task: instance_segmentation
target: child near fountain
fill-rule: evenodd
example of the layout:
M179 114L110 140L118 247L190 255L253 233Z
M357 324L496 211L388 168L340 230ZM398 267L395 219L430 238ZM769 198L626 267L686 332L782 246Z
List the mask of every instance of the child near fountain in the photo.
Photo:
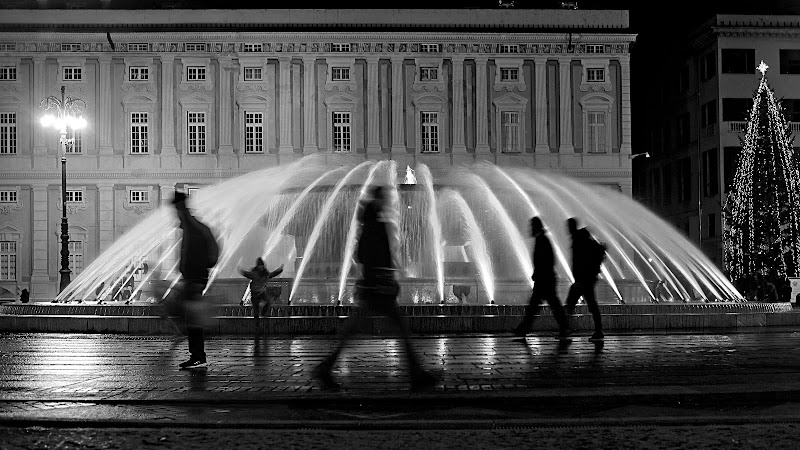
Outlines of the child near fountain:
M250 270L239 269L240 273L251 280L250 287L252 306L256 332L260 332L260 315L264 310L268 310L272 298L277 297L280 295L280 288L277 288L277 296L275 294L275 289L268 286L269 279L273 278L282 273L283 269L283 265L274 271L270 272L266 267L262 257L256 258L256 265ZM261 304L263 301L263 311Z

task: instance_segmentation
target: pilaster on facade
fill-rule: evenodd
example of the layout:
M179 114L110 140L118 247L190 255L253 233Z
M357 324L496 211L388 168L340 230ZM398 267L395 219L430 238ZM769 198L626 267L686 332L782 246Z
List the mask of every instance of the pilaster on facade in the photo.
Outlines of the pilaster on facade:
M367 155L377 155L381 154L380 137L380 117L378 93L378 80L379 58L376 56L371 56L367 58L367 144L366 151Z
M225 159L233 159L232 126L232 111L231 72L233 68L232 59L228 57L219 59L219 69L220 73L219 90L220 105L219 106L219 124L220 131L219 150L220 166L226 168L230 167L230 161L222 161Z
M574 153L572 117L572 99L571 76L571 57L558 57L559 77L559 129L560 133L559 146L559 154L565 154Z
M99 251L102 252L108 249L115 240L114 231L114 213L115 209L113 187L113 183L97 183L98 195L98 217Z
M177 152L175 144L175 110L174 106L175 102L174 91L174 55L170 54L160 54L161 64L161 98L162 140L161 154L162 160L162 167L165 167L165 161L165 157L176 162L177 156ZM171 164L166 167L176 167Z
M31 296L35 298L42 298L53 294L55 285L51 282L49 273L48 250L49 237L48 228L48 189L47 185L41 184L35 184L31 186L32 194L32 220L33 224L32 241L32 262L31 285Z
M400 154L406 151L405 138L404 115L403 113L404 109L405 95L403 87L403 79L404 61L403 57L391 57L391 64L392 88L392 100L391 129L392 141L391 152Z
M621 92L620 96L621 112L621 124L622 132L620 150L620 154L630 154L632 150L631 111L631 86L630 59L630 55L621 55L619 59L621 70ZM632 194L628 190L628 195Z
M38 111L40 103L46 96L46 58L43 56L35 56L32 58L33 62L33 111ZM44 128L37 123L32 124L33 132L33 152L35 157L40 156L46 156L47 152L47 148L44 135Z
M547 130L547 114L548 110L547 105L547 57L534 57L534 86L535 104L534 108L535 120L535 152L545 154L550 152Z
M294 154L294 149L292 143L292 116L291 93L291 58L287 56L279 58L279 115L278 119L279 125L279 154Z
M98 57L99 65L98 87L97 116L97 133L99 144L99 155L109 155L113 154L112 134L112 118L113 114L112 99L111 57L106 55L102 55Z
M465 143L465 122L464 91L464 56L454 56L451 60L452 64L453 80L452 79L453 104L452 108L453 112L453 132L452 153L466 154L467 150Z
M481 154L490 154L490 150L488 134L488 86L487 69L488 57L475 57L476 73L476 84L475 88L476 102L476 111L475 115L476 119L476 149L475 151L476 155Z
M317 113L316 102L316 56L303 56L303 102L304 106L303 113L303 154L312 154L318 151L316 118Z

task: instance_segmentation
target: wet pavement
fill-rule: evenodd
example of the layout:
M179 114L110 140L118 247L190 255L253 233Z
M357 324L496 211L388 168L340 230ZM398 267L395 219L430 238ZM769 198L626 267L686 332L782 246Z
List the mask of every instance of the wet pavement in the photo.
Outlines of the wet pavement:
M532 335L522 342L507 335L416 336L412 341L427 367L439 374L442 382L430 390L410 391L400 341L390 338L360 337L344 352L333 374L343 387L338 393L318 389L309 374L335 344L331 337L214 337L206 340L209 368L179 371L177 365L188 357L185 338L83 334L0 334L0 428L9 438L7 448L76 448L127 448L153 445L174 448L196 448L202 435L222 447L226 438L255 449L266 439L290 448L336 447L330 442L384 442L384 448L419 447L433 436L448 437L439 448L458 448L462 442L515 446L546 442L602 448L668 448L701 441L684 440L695 436L711 448L781 446L800 431L800 333L787 331L755 333L608 336L602 346L591 342L583 335L563 343L548 335ZM599 444L586 427L602 430L606 440ZM642 440L629 441L632 432Z

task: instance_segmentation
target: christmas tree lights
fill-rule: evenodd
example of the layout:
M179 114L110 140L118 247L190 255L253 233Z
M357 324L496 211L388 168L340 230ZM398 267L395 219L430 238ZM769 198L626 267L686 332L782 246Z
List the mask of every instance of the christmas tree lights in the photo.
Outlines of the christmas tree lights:
M800 265L800 174L797 161L793 151L789 127L782 109L766 79L767 65L762 61L758 68L762 75L759 86L754 96L741 153L732 188L727 197L725 220L725 264L732 281L738 282L759 273L774 280L797 276Z

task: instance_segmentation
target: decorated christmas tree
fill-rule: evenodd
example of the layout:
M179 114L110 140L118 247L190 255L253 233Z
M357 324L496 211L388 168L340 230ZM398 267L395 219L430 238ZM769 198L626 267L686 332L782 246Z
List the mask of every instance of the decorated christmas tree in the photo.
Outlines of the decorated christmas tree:
M767 65L762 61L758 68L762 75L758 89L754 95L741 153L732 188L727 199L725 220L725 264L731 279L736 283L759 274L774 280L782 280L788 277L797 277L800 264L800 176L797 159L793 154L792 141L789 128L782 109L766 79Z

